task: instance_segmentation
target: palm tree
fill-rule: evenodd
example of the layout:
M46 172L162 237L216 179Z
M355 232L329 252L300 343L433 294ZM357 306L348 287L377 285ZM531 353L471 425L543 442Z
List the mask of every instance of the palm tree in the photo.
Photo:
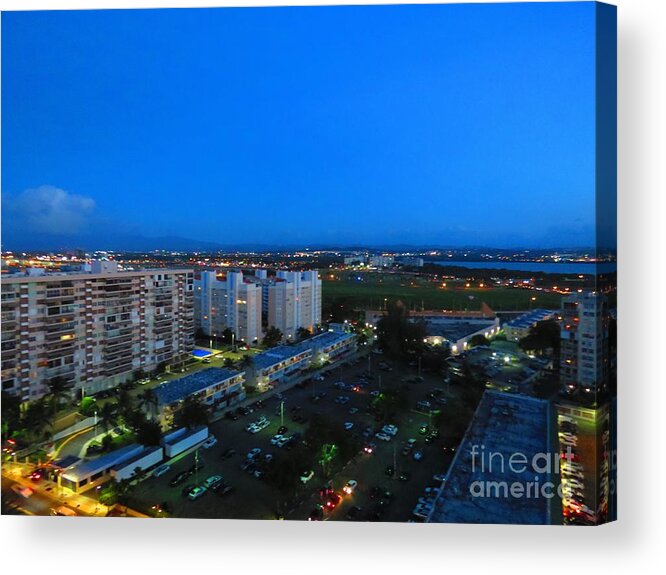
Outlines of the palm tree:
M208 425L209 416L207 407L203 404L199 398L192 396L188 396L184 401L182 407L174 414L174 421L175 427L184 427L193 428L202 425Z
M113 428L117 424L119 415L118 414L118 404L111 402L106 402L100 409L98 413L98 422L106 433L111 428Z
M22 424L27 430L30 435L36 439L42 440L48 437L48 429L51 429L53 425L53 414L49 407L44 399L40 399L30 403L23 415L22 420Z
M244 354L240 362L240 365L241 369L245 369L251 367L253 364L253 359L251 355L249 354Z
M126 424L127 420L129 414L134 411L135 408L134 399L128 390L121 389L118 394L117 399L117 406L118 414Z
M51 379L47 382L48 390L47 396L50 400L52 407L54 421L57 414L58 407L62 400L71 398L71 383L62 377L58 376Z

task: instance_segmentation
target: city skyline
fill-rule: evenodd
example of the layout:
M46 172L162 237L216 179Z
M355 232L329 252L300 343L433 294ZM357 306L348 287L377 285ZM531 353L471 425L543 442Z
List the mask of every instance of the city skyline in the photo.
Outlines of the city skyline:
M76 247L89 237L131 243L132 238L178 237L224 245L489 245L497 248L595 246L594 115L594 4L553 5L328 7L318 9L113 11L8 13L3 16L3 244L29 249L28 240L58 247Z

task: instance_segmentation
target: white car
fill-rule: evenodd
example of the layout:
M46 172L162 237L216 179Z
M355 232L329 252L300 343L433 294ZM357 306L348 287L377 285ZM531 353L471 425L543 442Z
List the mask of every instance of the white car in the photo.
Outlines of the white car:
M357 481L355 480L349 480L343 488L343 490L346 494L351 495L354 491L357 486Z
M351 422L345 422L344 426L345 430L351 430L354 426L355 425Z
M395 425L388 424L383 426L382 430L383 432L393 436L397 435L398 429Z
M289 437L285 437L283 436L275 445L279 448L281 448L288 444L290 442L290 438Z
M262 452L263 451L259 448L253 448L253 449L249 451L247 455L247 459L252 460Z
M302 473L300 477L300 481L304 484L308 483L313 477L314 475L314 471L310 470Z
M441 489L439 488L427 487L426 486L425 491L426 496L431 497L435 497L439 495L441 491Z
M159 477L165 474L171 469L170 465L166 464L163 464L158 467L154 470L153 475L155 477Z
M379 432L375 434L375 436L376 438L386 442L391 441L392 437L391 436L387 434L382 432Z
M217 444L217 438L213 435L209 435L207 439L202 445L203 448L208 449L212 447Z
M438 482L442 482L445 481L446 477L446 474L444 473L441 473L433 475L433 480Z
M281 441L285 439L285 437L281 434L277 434L271 438L270 443L273 445L278 445Z

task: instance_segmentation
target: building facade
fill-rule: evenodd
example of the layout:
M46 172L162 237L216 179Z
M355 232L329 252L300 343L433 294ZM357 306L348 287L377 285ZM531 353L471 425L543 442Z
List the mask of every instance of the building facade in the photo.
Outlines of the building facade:
M252 344L261 340L263 334L262 325L262 284L255 278L245 277L242 271L229 271L224 276L212 271L204 271L195 281L195 294L194 299L196 327L208 336L221 336L226 329L230 329L234 334L237 341Z
M181 409L186 399L190 398L200 400L202 404L212 409L221 409L242 401L245 397L244 385L245 379L245 373L223 368L217 368L211 367L174 380L163 383L152 389L154 401L146 404L144 408L148 416L157 420L165 428L170 426L173 422L174 415Z
M607 388L609 377L609 317L607 299L604 295L594 292L572 294L563 299L561 314L561 326L560 373L563 390L569 395L581 394L592 397Z
M88 394L113 387L131 378L140 370L150 372L162 364L172 364L184 361L194 348L193 287L193 270L177 269L122 271L112 262L93 262L89 272L46 274L42 272L2 278L2 389L27 401L38 399L48 393L48 382L57 377L65 379L79 395Z
M298 272L278 270L274 278L265 280L267 295L265 301L266 323L267 327L275 327L279 329L286 340L296 340L299 327L308 329L312 334L321 322L322 282L317 271L310 271Z

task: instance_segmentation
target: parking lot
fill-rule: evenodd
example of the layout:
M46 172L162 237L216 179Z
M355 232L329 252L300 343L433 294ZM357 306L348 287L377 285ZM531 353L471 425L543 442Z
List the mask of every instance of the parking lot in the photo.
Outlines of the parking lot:
M302 438L313 419L323 418L344 430L360 448L350 461L334 460L330 486L343 497L336 507L321 514L324 520L344 520L352 507L361 508L352 513L357 520L389 521L406 521L413 518L411 512L427 487L439 487L439 482L433 480L433 475L445 473L454 453L450 446L444 446L441 438L431 438L427 444L420 427L430 424L430 413L414 411L415 405L435 390L446 422L446 395L456 393L456 387L446 390L441 377L427 374L418 377L416 368L395 364L380 371L381 356L372 354L370 361L362 359L353 364L336 369L323 381L312 381L284 392L282 398L272 397L262 406L234 421L226 418L211 424L210 431L219 441L209 449L199 448L197 458L204 467L176 486L170 486L171 478L194 465L195 453L191 453L173 465L169 472L158 478L150 478L135 488L134 496L149 504L166 504L171 516L187 517L307 520L320 503L325 503L319 491L327 482L315 457L310 466L315 475L304 484L294 477L293 489L279 490L260 477L240 468L251 449L261 449L254 461L265 461L265 455L270 454L270 462L258 468L285 465L294 452L271 444L271 439L282 425L287 426L286 437L300 432ZM367 409L373 398L381 392L402 387L409 401L386 420L378 421ZM211 475L220 475L232 491L224 495L210 491L192 502L182 492L186 486L201 484ZM397 433L386 442L373 436L387 421L398 427ZM254 435L245 430L247 426L262 417L271 422ZM345 494L342 489L349 479L358 482L352 494ZM339 381L348 385L365 384L352 391L340 389ZM408 453L403 454L404 445L410 439L416 440ZM371 454L362 449L371 442L375 444ZM370 368L371 377L364 380L360 376ZM236 451L234 455L222 457L230 448ZM362 432L371 430L372 436L365 439ZM423 457L417 461L413 456L418 450ZM393 467L393 474L387 474L387 467Z

